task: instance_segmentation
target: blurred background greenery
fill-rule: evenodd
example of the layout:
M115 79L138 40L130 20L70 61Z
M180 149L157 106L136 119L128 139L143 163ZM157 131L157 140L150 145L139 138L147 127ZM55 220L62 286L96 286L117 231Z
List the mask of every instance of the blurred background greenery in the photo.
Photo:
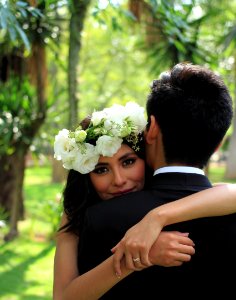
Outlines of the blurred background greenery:
M97 109L116 103L123 103L132 100L144 106L149 89L149 83L163 71L182 61L187 61L208 66L223 77L232 95L235 111L236 79L236 51L235 47L236 35L236 0L229 1L223 0L187 0L183 1L161 0L32 0L25 1L8 0L0 0L0 191L0 298L5 300L16 299L51 299L54 242L53 237L59 222L61 207L60 201L66 173L53 159L53 139L58 130L64 128L73 128L81 118ZM235 117L222 145L210 160L206 170L213 181L236 182L236 119Z

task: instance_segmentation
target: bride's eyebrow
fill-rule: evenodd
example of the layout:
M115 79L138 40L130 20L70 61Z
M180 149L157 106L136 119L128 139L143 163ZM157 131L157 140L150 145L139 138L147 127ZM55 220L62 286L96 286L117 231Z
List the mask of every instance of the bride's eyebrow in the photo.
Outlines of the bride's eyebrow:
M106 166L110 164L106 162L105 162L99 162L101 163L96 163L98 164L94 167L97 168L95 167Z
M129 152L127 153L126 153L120 157L119 158L118 160L121 161L130 157L131 156L135 155L137 154L133 152ZM96 168L102 166L107 166L110 164L107 162L98 162L96 166L94 167Z
M130 152L125 154L119 158L119 161L129 158L131 156L136 155L136 153L132 152Z

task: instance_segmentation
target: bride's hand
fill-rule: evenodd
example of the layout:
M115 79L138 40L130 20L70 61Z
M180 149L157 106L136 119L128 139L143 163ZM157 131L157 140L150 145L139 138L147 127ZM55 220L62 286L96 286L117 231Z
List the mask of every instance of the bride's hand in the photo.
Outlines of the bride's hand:
M161 220L155 217L153 217L151 211L138 223L129 229L124 236L120 242L111 250L114 254L113 261L114 269L117 274L121 275L120 263L123 256L125 256L126 267L132 270L139 270L147 267L151 265L149 257L149 252L152 246L157 239L163 227Z

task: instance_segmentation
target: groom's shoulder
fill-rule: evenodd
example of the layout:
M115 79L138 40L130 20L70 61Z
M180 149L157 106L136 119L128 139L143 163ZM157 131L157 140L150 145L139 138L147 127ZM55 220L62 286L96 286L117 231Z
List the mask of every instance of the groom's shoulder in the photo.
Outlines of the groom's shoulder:
M144 197L150 196L151 192L148 190L143 190L141 191L132 192L119 196L118 196L108 200L102 201L101 201L95 205L98 207L113 207L119 206L125 204L131 203L135 201L139 202L140 201L144 199Z
M151 190L144 190L142 191L133 192L117 197L113 198L109 200L102 201L88 208L87 214L94 215L108 215L112 216L113 214L118 215L118 214L122 215L126 212L131 211L136 212L149 210L156 206L160 205L159 201L156 196L154 196Z
M144 191L134 192L110 199L111 200L102 201L88 208L85 215L85 219L88 227L96 231L105 230L103 229L110 230L115 227L116 228L117 224L124 224L121 226L131 226L137 222L149 211L153 208L159 205L154 196L152 197L150 191L146 190Z

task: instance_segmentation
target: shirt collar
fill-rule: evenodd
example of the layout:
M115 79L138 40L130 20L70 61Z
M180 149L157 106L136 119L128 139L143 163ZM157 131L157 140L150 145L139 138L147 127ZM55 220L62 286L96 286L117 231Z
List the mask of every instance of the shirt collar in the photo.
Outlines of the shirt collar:
M196 174L205 175L203 170L198 168L186 166L167 166L165 167L160 168L156 170L155 171L153 175L155 175L154 176L161 173L171 173L175 172L182 173L192 173Z

